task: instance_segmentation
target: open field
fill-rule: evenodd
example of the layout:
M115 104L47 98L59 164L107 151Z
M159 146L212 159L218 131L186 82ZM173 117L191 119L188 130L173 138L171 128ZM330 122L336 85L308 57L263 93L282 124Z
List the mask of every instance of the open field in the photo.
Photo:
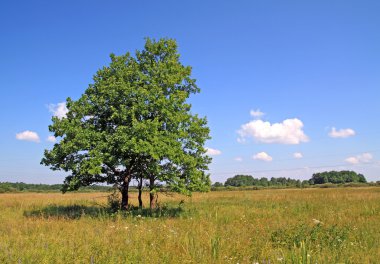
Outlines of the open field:
M244 191L229 191L194 194L191 198L180 196L168 197L159 195L159 203L168 205L170 209L162 210L162 217L156 217L109 215L101 207L107 200L104 193L69 193L64 195L56 193L40 193L0 194L0 263L253 263L380 263L380 188L368 188L303 189ZM186 201L181 205L182 213L177 209L181 200ZM136 194L132 192L132 201L136 202Z

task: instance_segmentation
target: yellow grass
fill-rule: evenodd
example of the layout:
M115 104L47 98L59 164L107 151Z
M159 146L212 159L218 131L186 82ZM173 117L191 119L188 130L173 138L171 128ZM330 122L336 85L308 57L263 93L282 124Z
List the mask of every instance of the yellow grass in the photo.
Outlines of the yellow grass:
M380 263L380 188L343 188L341 189L310 189L213 192L204 194L196 193L190 198L177 195L173 197L158 196L161 205L167 203L171 209L177 207L181 200L185 201L182 213L175 217L147 217L115 215L109 215L100 207L106 205L106 193L68 193L64 195L55 193L38 194L34 193L8 194L0 194L0 263ZM61 210L73 205L80 205L78 214L74 217ZM136 194L132 194L132 200L137 203Z

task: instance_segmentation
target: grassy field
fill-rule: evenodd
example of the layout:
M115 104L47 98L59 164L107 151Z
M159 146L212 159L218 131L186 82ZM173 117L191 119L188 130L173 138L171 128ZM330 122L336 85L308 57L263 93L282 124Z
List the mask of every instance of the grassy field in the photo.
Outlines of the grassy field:
M145 212L137 212L133 215L109 214L101 207L107 204L106 193L69 193L64 195L55 193L44 194L40 193L0 194L0 263L380 263L380 188L303 189L244 191L229 191L195 194L190 198L179 196L168 197L161 195L158 202L169 207L163 209L152 217L143 216ZM136 194L132 193L132 198L135 202Z

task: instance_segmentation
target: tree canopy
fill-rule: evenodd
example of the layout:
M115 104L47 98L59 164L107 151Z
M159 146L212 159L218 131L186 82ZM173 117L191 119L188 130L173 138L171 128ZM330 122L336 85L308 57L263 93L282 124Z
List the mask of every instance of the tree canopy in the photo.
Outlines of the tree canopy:
M65 118L53 117L49 129L59 140L50 151L46 149L41 163L48 166L53 170L61 170L71 173L65 178L63 191L77 190L80 186L87 186L94 183L103 183L112 184L118 187L122 195L121 208L128 208L128 188L132 179L148 180L151 196L151 206L154 206L154 197L157 182L164 183L173 191L188 194L196 190L207 191L210 186L209 175L205 173L211 160L205 153L204 142L210 138L206 119L191 113L191 106L187 101L190 95L200 92L195 80L191 76L192 67L181 65L175 40L169 39L152 40L148 38L142 51L137 51L133 57L129 52L121 56L111 55L111 63L96 72L93 81L78 100L66 99L68 112Z
M237 187L244 186L250 186L254 185L254 178L250 175L235 175L234 177L226 179L225 186L233 186Z
M311 184L316 184L333 183L337 184L338 183L343 183L356 182L365 183L367 182L364 176L353 171L330 171L328 172L314 173L311 179L309 180Z

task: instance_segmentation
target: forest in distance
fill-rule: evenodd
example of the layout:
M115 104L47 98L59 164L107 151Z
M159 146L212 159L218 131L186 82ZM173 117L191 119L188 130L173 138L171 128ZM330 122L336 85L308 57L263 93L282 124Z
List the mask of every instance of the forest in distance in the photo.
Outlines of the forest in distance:
M302 187L306 187L311 185L330 184L336 184L359 183L367 183L367 181L363 174L359 174L353 171L330 171L315 173L312 176L309 180L302 180L304 181L289 178L281 177L277 178L273 177L269 179L265 177L260 178L255 178L250 175L236 175L233 177L227 179L224 184L219 182L213 184L214 187L224 187L232 186L236 187L247 186L254 186L269 187L273 186Z
M13 183L11 182L0 182L0 193L26 192L59 192L62 190L63 184L31 184L20 182ZM109 191L113 188L109 186L94 185L90 185L92 186L83 187L79 189L79 192L105 192Z
M314 173L311 179L303 181L289 178L281 177L277 178L273 177L269 179L265 177L259 178L255 178L250 175L236 175L233 177L227 179L224 184L216 181L210 188L211 191L230 190L244 190L251 189L274 188L299 188L318 187L322 188L337 187L349 187L380 186L380 182L368 182L364 176L353 171L331 171L329 172ZM31 184L20 182L0 182L0 193L27 192L59 192L62 190L63 184ZM78 190L78 192L110 192L113 190L113 186L100 185L90 185L92 186L83 187ZM131 186L131 192L137 191L136 186ZM163 184L160 189L165 190L165 186Z

